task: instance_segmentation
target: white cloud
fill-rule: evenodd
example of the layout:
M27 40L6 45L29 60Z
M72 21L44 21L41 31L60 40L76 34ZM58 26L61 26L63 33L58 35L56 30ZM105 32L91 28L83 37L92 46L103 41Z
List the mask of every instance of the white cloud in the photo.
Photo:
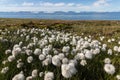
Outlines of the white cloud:
M35 4L31 2L24 2L23 4L22 2L22 6L33 6Z
M64 3L58 3L54 4L54 6L61 7L67 5Z
M70 6L74 6L76 4L74 3L69 3L66 5Z
M40 6L48 7L53 6L53 4L49 2L45 2L47 3L40 3L39 7Z
M74 11L78 12L81 11L88 10L88 7L86 6L77 6L67 5L61 6L64 4L59 4L53 5L49 4L45 5L47 4L42 4L45 6L38 5L40 6L4 6L0 8L0 11L36 11L34 12L39 11L51 12L58 11Z
M34 3L30 2L24 2L21 4L11 4L10 6L10 4L6 6L6 5L1 6L1 4L0 7L1 7L0 10L1 11L35 11L33 12L40 11L50 12L59 11L74 11L78 12L83 11L95 11L104 10L104 8L103 7L107 5L108 5L108 4L107 0L97 0L97 1L90 5L84 5L80 3L67 3L61 2L57 3L47 2Z
M108 0L98 0L92 4L96 7L104 6L108 6L109 5L107 1Z
M57 3L45 2L42 3L41 2L39 6L52 7L62 7L71 6L75 6L75 3L62 3L64 2Z

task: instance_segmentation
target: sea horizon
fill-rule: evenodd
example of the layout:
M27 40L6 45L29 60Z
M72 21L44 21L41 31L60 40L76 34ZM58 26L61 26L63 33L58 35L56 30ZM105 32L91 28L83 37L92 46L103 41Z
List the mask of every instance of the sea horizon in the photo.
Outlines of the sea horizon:
M52 13L40 11L41 12L36 12L24 11L21 11L17 12L0 12L0 18L26 18L41 19L53 19L57 20L55 19L60 20L120 20L120 14L119 10L118 12L79 12L67 11L69 12L57 11Z

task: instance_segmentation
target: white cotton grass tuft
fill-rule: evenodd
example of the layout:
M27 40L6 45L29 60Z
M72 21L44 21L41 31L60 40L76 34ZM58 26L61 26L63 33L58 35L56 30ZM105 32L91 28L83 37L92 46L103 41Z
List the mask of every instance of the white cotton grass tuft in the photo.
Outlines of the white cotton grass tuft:
M46 55L49 54L49 50L47 48L43 48L42 50L42 54Z
M91 51L87 50L86 49L85 56L87 59L92 59L93 56Z
M55 38L49 38L49 42L51 43L55 41Z
M30 63L33 61L33 57L31 56L30 55L27 59L27 62Z
M56 55L52 57L52 64L56 66L60 66L61 64L61 62L58 55Z
M70 48L69 46L64 46L62 50L62 51L66 53L69 52Z
M47 65L51 64L52 60L51 58L47 58L43 61L42 62L42 66L49 66Z
M89 47L90 43L87 41L85 41L83 45L83 48L85 48Z
M61 60L66 56L62 53L58 54L60 60Z
M75 59L71 59L70 61L69 59L69 64L72 63L76 66L77 64L77 60Z
M45 59L45 55L44 54L40 54L39 56L39 60L44 60Z
M2 64L6 65L5 64L9 61L7 60L5 60L1 62L3 63Z
M114 46L113 50L116 51L118 51L119 46L118 48L118 46Z
M27 46L27 48L32 48L34 45L34 43L29 43Z
M17 48L19 48L21 47L17 44L16 44L13 46L13 50Z
M63 58L62 61L63 64L68 64L69 60L67 58Z
M10 54L12 51L9 49L5 51L5 54Z
M95 51L94 49L92 53L95 55L100 53L100 49L98 48L95 49Z
M104 63L108 64L112 63L111 62L110 58L105 58L104 61Z
M25 76L24 76L23 72L19 72L21 73L15 75L12 79L13 80L25 80Z
M18 63L22 62L22 59L18 59L17 62Z
M15 56L12 55L8 57L8 61L11 62L14 60L15 60Z
M62 67L62 76L66 78L68 78L72 77L72 75L69 71L68 69L67 71L67 64L63 64Z
M24 46L21 48L23 51L27 50L27 48L28 47Z
M108 39L108 42L111 43L111 39Z
M54 49L53 49L53 53L56 54L60 53L56 50Z
M105 64L104 67L105 72L112 75L115 73L115 67L111 64Z
M20 43L19 41L19 46L22 46L23 44L22 40Z
M120 75L116 75L117 80L120 80Z
M77 55L75 57L76 60L80 60L85 59L85 55L82 53L77 53Z
M106 47L102 47L101 49L102 51L106 51Z
M34 78L32 76L28 76L27 78L26 76L26 80L32 80Z
M28 49L26 50L25 51L25 52L28 56L32 54L32 50Z
M39 77L43 77L44 73L42 72L40 72L39 75Z
M120 41L118 41L118 44L120 44Z
M120 47L118 47L118 52L120 52Z
M106 54L112 55L112 49L108 49L108 53Z
M46 55L46 58L48 58L52 59L52 55L48 55L50 54Z
M63 77L68 78L72 77L72 75L76 74L77 71L74 64L72 63L68 64L62 64L61 68L62 74Z
M47 72L46 74L45 72L44 80L53 80L54 78L54 73L52 72Z
M73 63L69 63L68 65L68 69L70 69L70 71L72 74L72 75L76 74L77 70L76 71L75 64Z
M82 66L88 65L87 64L86 60L81 60L80 63Z
M15 56L16 56L22 52L20 51L22 51L20 47L14 47L12 51L12 55Z
M110 40L114 42L116 40L113 38Z
M36 69L35 68L32 72L32 77L35 78L38 76L38 70Z
M4 67L6 68L2 68L1 73L3 74L7 73L7 72L9 69L9 67Z
M103 44L102 47L106 48L107 46L107 44Z
M17 65L17 68L21 68L24 64L23 62L19 62Z
M103 41L105 37L103 36L99 38L101 39L99 40Z
M35 55L40 55L41 53L41 49L37 48L36 48L34 52Z

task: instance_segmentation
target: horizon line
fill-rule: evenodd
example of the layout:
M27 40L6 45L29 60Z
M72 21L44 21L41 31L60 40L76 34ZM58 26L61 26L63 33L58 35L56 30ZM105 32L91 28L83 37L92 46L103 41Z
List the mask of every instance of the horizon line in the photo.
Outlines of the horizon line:
M46 11L0 11L1 12L26 12L39 13L40 12L49 13L62 12L67 12L65 13L70 12L80 13L83 12L99 12L97 13L106 12L120 12L120 11L50 11L52 12Z

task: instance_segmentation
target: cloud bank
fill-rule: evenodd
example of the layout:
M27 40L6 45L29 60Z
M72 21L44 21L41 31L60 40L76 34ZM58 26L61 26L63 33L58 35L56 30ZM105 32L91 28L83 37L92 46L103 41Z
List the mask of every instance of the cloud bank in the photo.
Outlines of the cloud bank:
M0 0L1 7L0 5L0 11L36 11L34 12L39 11L53 12L56 11L74 11L78 12L83 11L100 11L104 8L102 7L106 7L110 4L108 2L110 1L106 0L97 0L91 4L89 5L87 5L79 3L71 3L59 2L55 3L51 2L44 2L42 1L37 3L31 2L23 2L19 4L15 3L17 4L8 4L7 1L9 2L11 0ZM7 4L9 5L6 5Z

